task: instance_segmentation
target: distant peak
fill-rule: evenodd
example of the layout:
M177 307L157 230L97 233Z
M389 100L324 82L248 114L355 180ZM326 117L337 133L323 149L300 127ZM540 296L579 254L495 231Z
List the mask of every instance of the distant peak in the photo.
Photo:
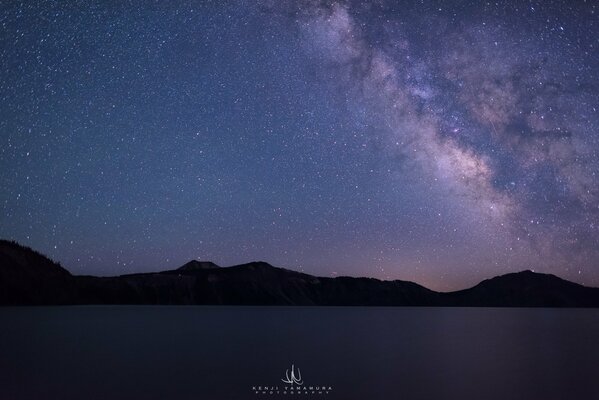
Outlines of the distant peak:
M246 268L252 270L260 270L275 269L277 268L267 262L261 261L255 261L251 262L238 265L233 266L239 268Z
M526 282L530 283L533 282L562 281L566 281L552 274L537 272L530 270L521 270L523 271L513 272L487 279L479 283L479 285L498 284L503 284L507 283L512 284L516 282Z
M185 264L179 268L177 269L180 271L186 271L203 270L221 268L213 262L205 261L192 260Z
M266 262L262 261L254 261L249 263L243 264L245 266L261 268L262 267L267 267L274 268L272 265Z
M523 275L531 275L536 274L533 270L527 269L525 270L519 271L514 274Z
M548 276L555 277L554 275L546 273L538 272L533 270L527 269L528 270L524 270L517 272L513 273L510 275L519 276L527 276L531 277L534 276L541 277L545 276L546 277ZM509 275L511 274L506 274Z

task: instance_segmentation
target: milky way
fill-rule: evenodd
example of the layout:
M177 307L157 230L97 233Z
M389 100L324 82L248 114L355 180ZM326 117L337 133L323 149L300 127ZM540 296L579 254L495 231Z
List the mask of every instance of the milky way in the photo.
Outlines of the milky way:
M273 1L179 2L144 8L127 4L5 4L0 7L0 103L0 236L34 247L60 261L74 273L107 275L174 268L195 257L229 265L256 259L322 276L350 275L412 280L439 291L462 288L490 276L525 269L551 273L589 285L599 285L599 86L599 36L597 7L591 2L407 2Z

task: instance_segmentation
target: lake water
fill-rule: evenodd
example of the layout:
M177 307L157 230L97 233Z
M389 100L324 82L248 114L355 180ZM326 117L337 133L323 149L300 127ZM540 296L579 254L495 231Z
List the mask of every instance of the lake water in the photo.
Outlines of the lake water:
M73 307L44 307L0 308L0 399L207 399L496 399L599 399L599 309L389 308L335 307L118 306L79 306ZM288 387L299 387L283 382L288 377L302 380L301 391L290 391Z

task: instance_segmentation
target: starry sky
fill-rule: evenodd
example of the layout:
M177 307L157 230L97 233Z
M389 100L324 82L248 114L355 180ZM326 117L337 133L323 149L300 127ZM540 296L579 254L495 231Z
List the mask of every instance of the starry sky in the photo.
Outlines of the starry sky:
M436 290L459 290L496 275L526 269L553 274L588 285L599 286L599 6L593 1L284 1L216 1L1 2L0 16L0 235L45 253L76 274L110 275L176 268L191 259L210 260L224 266L256 260L321 276L347 275L410 280Z

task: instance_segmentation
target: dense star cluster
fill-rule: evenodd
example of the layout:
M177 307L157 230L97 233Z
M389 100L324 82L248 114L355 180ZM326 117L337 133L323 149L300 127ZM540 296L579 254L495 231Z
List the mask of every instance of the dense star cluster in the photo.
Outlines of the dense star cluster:
M169 269L196 257L225 265L255 260L323 276L347 275L412 280L439 291L463 288L489 276L525 269L546 272L589 285L599 286L599 12L596 1L548 1L483 2L479 1L286 1L272 0L133 3L125 2L4 2L0 9L0 236L31 246L58 260L74 273L106 275Z

